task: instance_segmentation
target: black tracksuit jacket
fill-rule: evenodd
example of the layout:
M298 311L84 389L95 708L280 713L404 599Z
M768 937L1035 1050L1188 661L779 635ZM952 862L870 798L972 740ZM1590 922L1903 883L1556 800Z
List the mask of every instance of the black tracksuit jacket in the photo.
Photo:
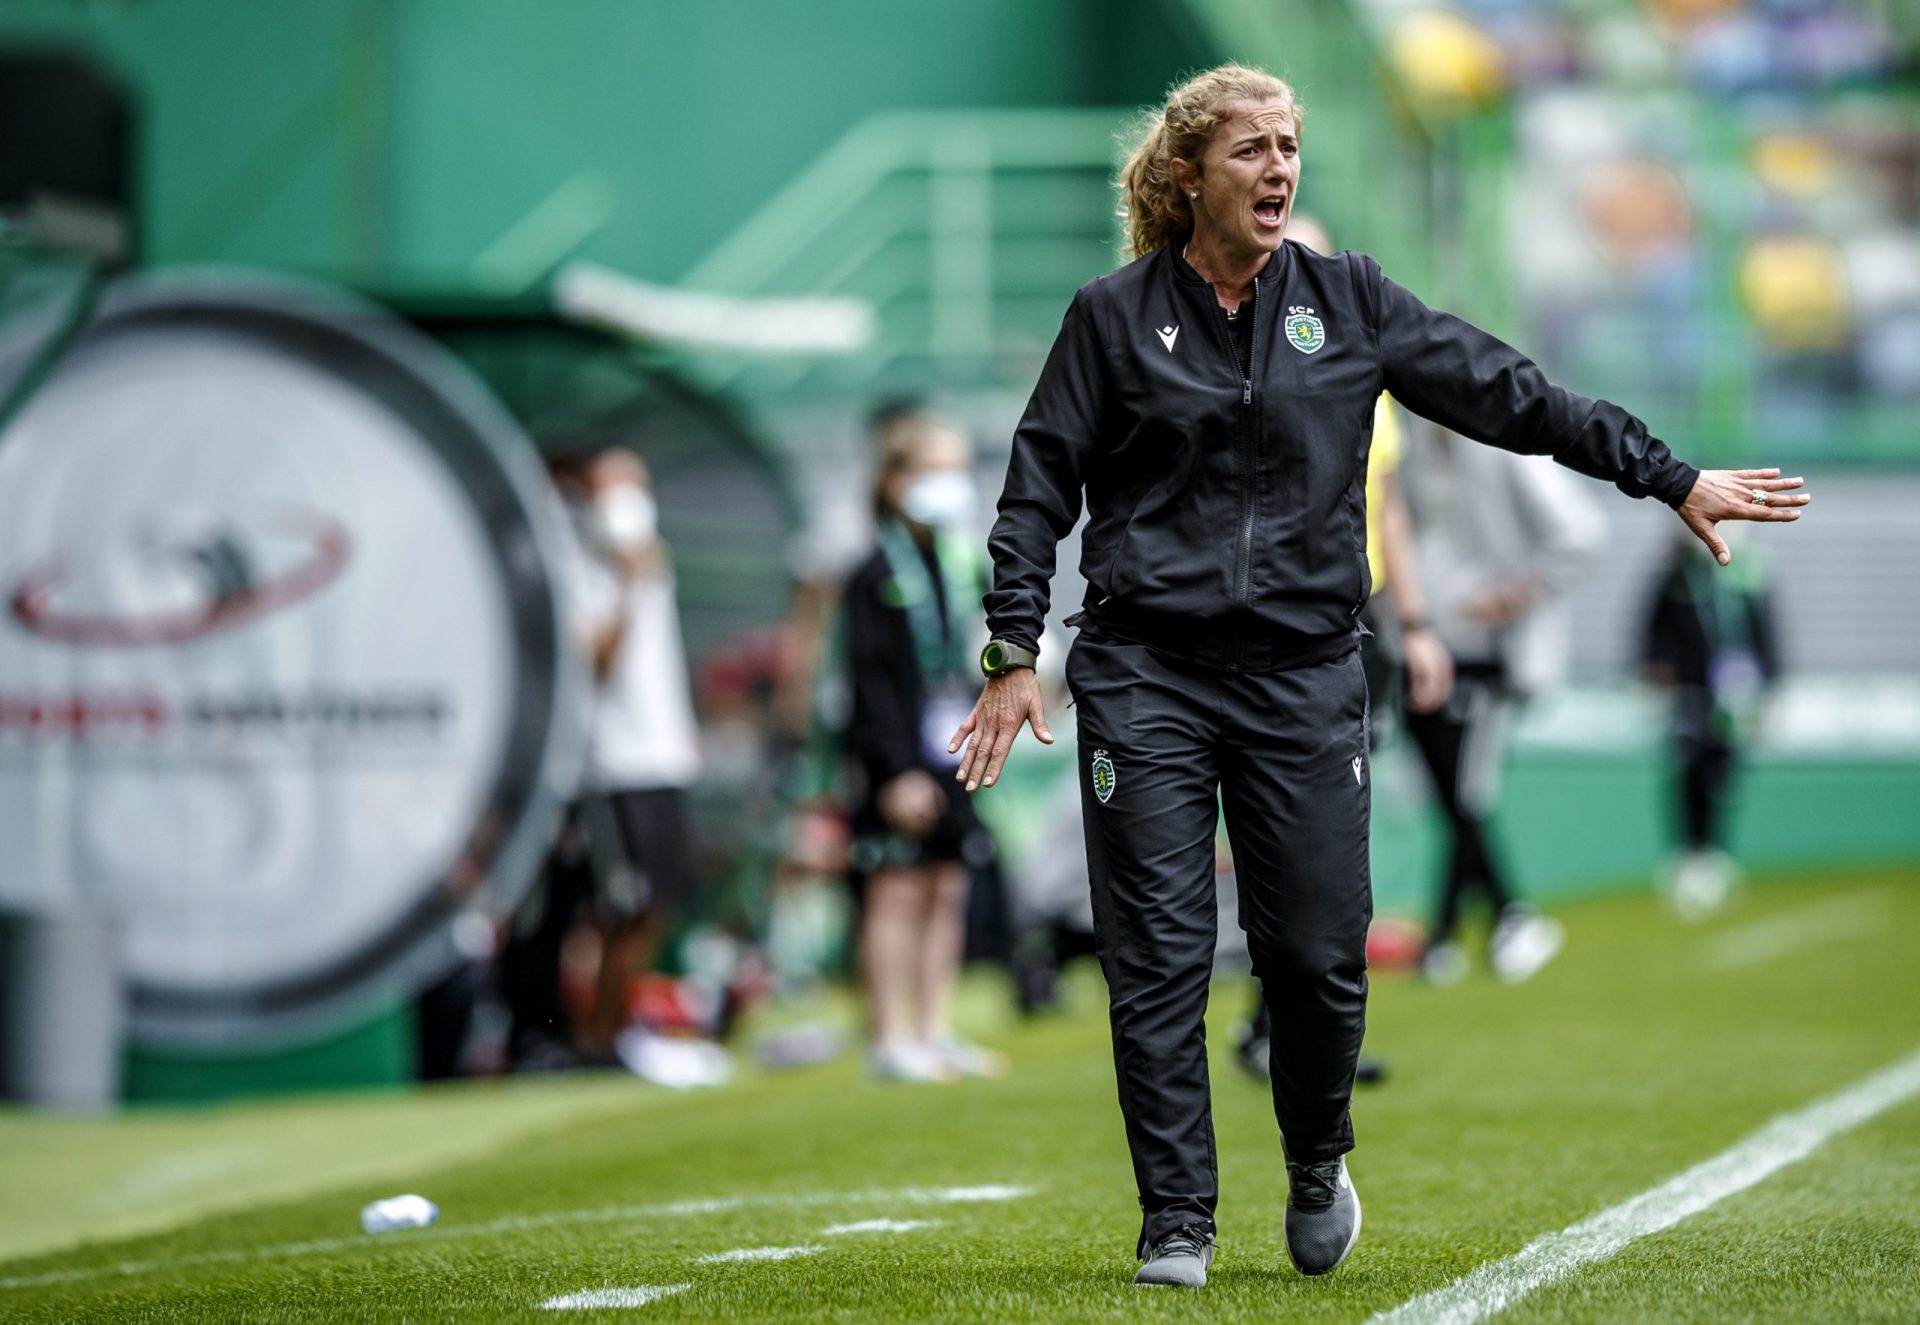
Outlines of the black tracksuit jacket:
M994 584L984 599L992 636L1033 649L1043 626L1058 543L1075 526L1084 490L1089 519L1081 544L1087 620L1101 631L1224 670L1264 671L1310 662L1349 646L1371 587L1366 557L1365 480L1376 398L1384 390L1409 409L1468 437L1521 453L1548 454L1575 471L1614 483L1626 494L1681 505L1698 474L1621 407L1560 390L1520 352L1459 319L1427 307L1360 253L1322 256L1288 240L1253 282L1251 363L1237 362L1226 320L1209 284L1169 247L1085 284L1076 294L1018 429L990 543Z

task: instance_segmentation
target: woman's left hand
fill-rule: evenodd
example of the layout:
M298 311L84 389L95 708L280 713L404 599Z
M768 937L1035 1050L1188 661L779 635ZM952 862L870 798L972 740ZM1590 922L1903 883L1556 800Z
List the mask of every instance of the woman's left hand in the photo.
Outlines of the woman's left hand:
M1454 680L1453 659L1445 645L1429 627L1418 626L1403 633L1402 646L1407 683L1406 704L1412 712L1423 714L1435 711L1445 703L1451 692Z
M1803 477L1782 478L1777 468L1745 470L1702 470L1678 513L1685 524L1709 547L1722 567L1733 559L1727 544L1715 527L1721 520L1794 521L1811 499L1810 494L1796 490L1804 487ZM1764 503L1753 499L1756 493L1766 494Z

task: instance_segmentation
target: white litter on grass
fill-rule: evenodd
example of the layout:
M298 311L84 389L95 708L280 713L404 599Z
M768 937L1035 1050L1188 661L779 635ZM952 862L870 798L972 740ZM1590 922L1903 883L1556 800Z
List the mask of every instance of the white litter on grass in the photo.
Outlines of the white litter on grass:
M805 1208L854 1203L913 1204L947 1204L1014 1200L1033 1194L1035 1187L993 1185L965 1187L922 1187L786 1194L761 1194L579 1209L526 1216L510 1216L475 1224L444 1224L418 1231L404 1240L409 1248L424 1241L508 1233L579 1224L631 1222L727 1212L748 1208ZM1 1278L0 1290L21 1289L206 1266L291 1258L377 1245L373 1238L362 1235L200 1253Z
M821 1230L821 1236L838 1236L869 1233L903 1233L922 1228L938 1226L939 1221L923 1220L897 1220L884 1218L834 1225Z
M1882 890L1836 898L1726 930L1713 936L1707 943L1705 969L1716 972L1747 968L1817 946L1867 936L1885 924L1890 902L1889 892Z
M691 1282L673 1285L651 1286L617 1287L583 1291L549 1298L540 1304L546 1310L580 1310L634 1308L686 1291L692 1287Z
M359 1221L364 1233L379 1234L428 1227L438 1221L440 1211L435 1203L417 1194L408 1194L374 1201L362 1209Z
M1536 1290L1565 1278L1583 1265L1611 1257L1633 1241L1668 1228L1726 1198L1754 1186L1782 1168L1807 1156L1827 1141L1920 1093L1920 1050L1847 1088L1771 1121L1728 1150L1627 1201L1561 1231L1538 1238L1511 1257L1485 1264L1446 1287L1417 1297L1371 1319L1371 1325L1471 1325L1513 1305Z
M741 1248L694 1257L694 1264L715 1264L762 1261L779 1261L816 1254L825 1249L817 1245L805 1244L794 1246L769 1246Z

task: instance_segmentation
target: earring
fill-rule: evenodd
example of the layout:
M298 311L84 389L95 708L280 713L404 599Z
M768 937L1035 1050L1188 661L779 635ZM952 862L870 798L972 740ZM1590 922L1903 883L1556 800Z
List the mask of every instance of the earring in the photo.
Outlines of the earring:
M1197 200L1198 194L1197 192L1189 192L1189 196L1190 200Z

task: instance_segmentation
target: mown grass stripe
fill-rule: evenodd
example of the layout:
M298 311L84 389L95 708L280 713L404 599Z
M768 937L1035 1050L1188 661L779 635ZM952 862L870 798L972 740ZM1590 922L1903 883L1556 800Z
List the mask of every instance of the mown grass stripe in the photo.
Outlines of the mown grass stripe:
M1556 1233L1540 1237L1509 1258L1482 1265L1463 1278L1371 1318L1374 1325L1473 1325L1590 1263L1611 1257L1635 1240L1662 1231L1728 1197L1750 1188L1784 1167L1806 1157L1822 1144L1920 1093L1920 1050L1843 1090L1773 1120L1726 1151L1629 1200Z
M1826 944L1861 938L1884 926L1892 901L1886 889L1827 900L1715 934L1706 947L1705 970L1717 972L1745 969Z
M241 1248L19 1276L0 1278L0 1290L22 1289L191 1268L290 1258L374 1245L412 1245L422 1240L469 1237L579 1224L723 1213L746 1208L813 1207L858 1203L965 1204L1019 1199L1033 1193L1034 1187L1003 1184L749 1195L549 1212L538 1215L505 1217L472 1225L446 1225L394 1234L345 1236L254 1248Z

